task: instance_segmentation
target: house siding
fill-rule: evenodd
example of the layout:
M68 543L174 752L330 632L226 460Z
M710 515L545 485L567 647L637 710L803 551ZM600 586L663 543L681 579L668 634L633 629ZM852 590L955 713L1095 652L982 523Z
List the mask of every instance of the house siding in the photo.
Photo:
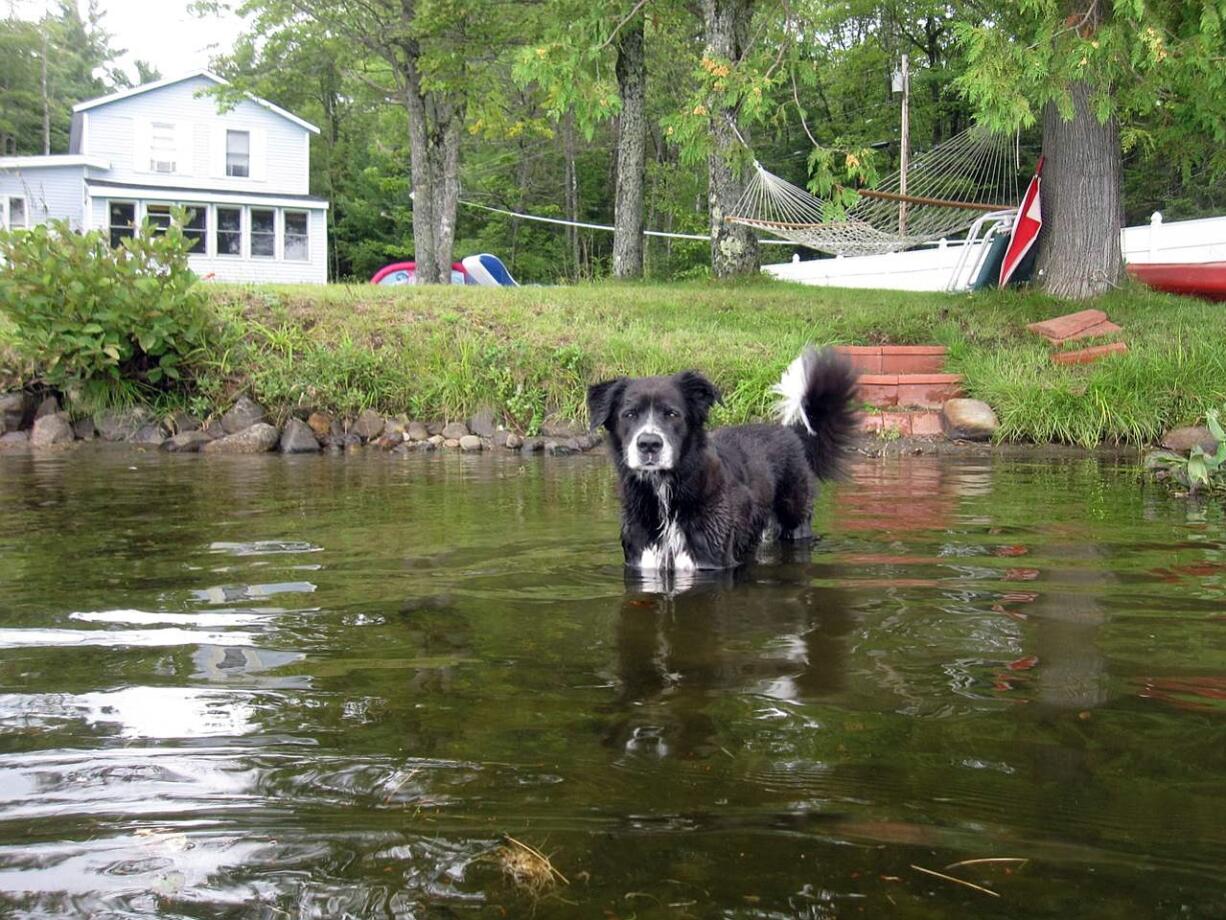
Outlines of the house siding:
M82 153L105 156L112 162L108 180L175 187L188 186L217 190L288 194L308 194L308 171L303 161L304 150L309 150L309 131L253 101L244 100L228 111L219 113L215 97L196 95L217 85L203 76L183 81L85 110L88 127L84 132ZM174 174L153 173L146 162L137 162L138 135L143 125L153 121L170 121L182 127L186 150L179 148ZM224 167L224 130L250 131L252 142L252 177L226 177Z
M54 166L44 167L0 168L0 197L20 196L26 199L30 226L52 219L66 219L74 230L83 230L85 185L83 181L85 166Z

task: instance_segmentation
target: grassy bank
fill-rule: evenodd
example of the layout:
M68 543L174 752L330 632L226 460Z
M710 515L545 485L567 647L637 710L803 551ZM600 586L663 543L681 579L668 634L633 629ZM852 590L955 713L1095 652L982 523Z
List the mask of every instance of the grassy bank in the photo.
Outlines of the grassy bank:
M213 286L208 290L226 329L217 348L198 363L198 413L224 407L242 389L274 408L310 405L350 414L368 407L422 419L465 417L483 404L498 408L514 426L529 432L546 417L584 418L583 397L587 383L614 375L664 373L691 366L707 373L725 392L716 421L726 423L764 416L769 406L768 388L804 343L940 343L950 347L950 369L965 374L968 393L989 402L1001 417L1003 439L1084 444L1153 441L1167 426L1199 420L1206 409L1226 402L1226 307L1129 288L1095 303L1123 326L1130 353L1087 367L1053 367L1045 344L1024 329L1026 324L1077 308L1040 295L1015 292L955 295L821 289L756 280L741 284L597 284L579 287L383 289L366 285L325 287ZM0 367L4 362L4 328L0 328Z
M739 421L767 414L769 386L804 343L940 343L950 347L950 369L965 374L968 393L991 403L1001 418L1004 439L1092 444L1104 441L1153 441L1166 426L1198 420L1207 408L1226 403L1226 306L1155 294L1137 286L1114 293L1095 304L1123 326L1130 353L1087 367L1053 367L1046 346L1024 326L1076 308L1038 294L1012 292L960 295L834 290L756 281L744 284L600 285L511 289L381 289L370 286L213 288L214 301L236 330L227 349L209 361L214 386L245 387L270 405L313 404L348 413L367 407L423 418L461 417L486 404L502 409L513 423L528 431L548 415L582 419L585 384L613 375L662 373L693 366L706 372L726 393L718 422Z

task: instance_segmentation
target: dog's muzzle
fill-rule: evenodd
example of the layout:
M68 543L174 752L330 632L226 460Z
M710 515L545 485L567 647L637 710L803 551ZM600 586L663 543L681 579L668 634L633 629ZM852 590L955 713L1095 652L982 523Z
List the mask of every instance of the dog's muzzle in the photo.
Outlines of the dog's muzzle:
M639 429L630 440L626 450L626 463L632 470L645 471L667 470L672 468L672 450L663 433L653 425L649 424Z

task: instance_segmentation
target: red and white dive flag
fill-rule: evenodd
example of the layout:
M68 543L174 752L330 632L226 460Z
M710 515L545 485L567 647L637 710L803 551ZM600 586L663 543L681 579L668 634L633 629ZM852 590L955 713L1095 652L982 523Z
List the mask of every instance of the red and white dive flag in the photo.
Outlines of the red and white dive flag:
M1045 158L1040 156L1036 168L1022 201L1010 235L1010 241L1001 265L999 286L1004 287L1018 266L1034 244L1042 225L1040 197L1041 174Z

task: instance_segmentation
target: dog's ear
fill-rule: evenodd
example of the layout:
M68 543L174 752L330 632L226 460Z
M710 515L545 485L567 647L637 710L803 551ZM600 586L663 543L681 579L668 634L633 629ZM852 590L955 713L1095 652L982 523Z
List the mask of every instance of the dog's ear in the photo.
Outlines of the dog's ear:
M682 392L687 404L694 413L699 424L705 423L711 408L722 398L718 389L704 376L694 371L685 371L676 375L673 379Z
M590 430L594 430L602 425L609 429L612 417L618 405L627 382L627 378L621 377L614 379L589 386L587 393L587 406L589 417Z

